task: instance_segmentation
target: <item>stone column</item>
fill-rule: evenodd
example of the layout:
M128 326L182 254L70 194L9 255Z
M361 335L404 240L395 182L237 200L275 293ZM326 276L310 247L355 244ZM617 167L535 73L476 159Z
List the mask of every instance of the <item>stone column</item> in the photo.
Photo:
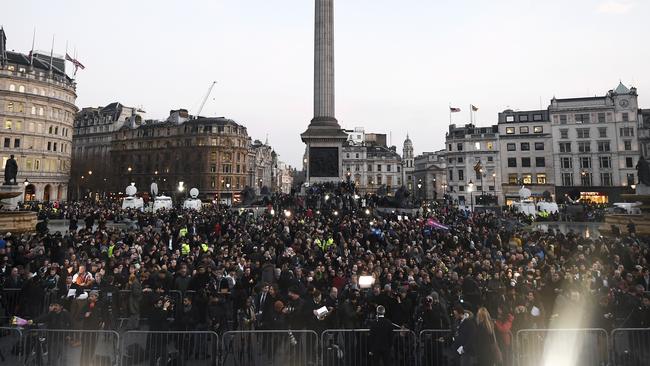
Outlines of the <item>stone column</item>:
M334 39L333 16L333 0L316 0L315 7L314 81L314 118L312 123L337 123L335 116L334 55Z

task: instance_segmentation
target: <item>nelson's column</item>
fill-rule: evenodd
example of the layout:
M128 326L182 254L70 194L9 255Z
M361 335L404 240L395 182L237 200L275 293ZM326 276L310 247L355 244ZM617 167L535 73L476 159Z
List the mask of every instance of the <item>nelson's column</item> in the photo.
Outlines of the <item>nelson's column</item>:
M314 90L314 115L306 131L300 135L307 148L306 181L311 184L323 182L340 181L342 177L342 146L348 136L340 127L335 117L334 68L333 21L333 0L315 0L315 9Z

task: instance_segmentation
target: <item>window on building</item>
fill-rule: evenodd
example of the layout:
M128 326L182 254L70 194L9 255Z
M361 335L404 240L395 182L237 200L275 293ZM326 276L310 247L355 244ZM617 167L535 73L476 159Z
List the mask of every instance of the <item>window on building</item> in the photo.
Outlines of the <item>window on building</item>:
M568 139L568 129L560 129L560 138L564 139Z
M602 169L609 169L612 167L611 158L610 156L599 156L599 167Z
M19 85L18 91L21 93L24 93L25 91L25 86L23 85Z
M372 167L373 168L372 164L368 164L367 167L368 172L372 172L373 171Z
M590 114L586 113L580 113L574 115L576 123L589 123L590 121Z
M463 163L464 162L464 158L462 157L458 157L458 163Z
M458 191L461 192L462 192L466 189L463 188L466 188L462 185L459 185L458 187ZM461 197L463 196L459 196L459 200L460 198ZM453 188L452 191L453 193Z
M521 126L520 129L520 133L523 134L528 134L529 132L529 127L527 126Z
M507 151L516 151L516 144L514 143L507 143Z
M531 158L529 157L524 157L520 159L522 160L521 161L522 167L531 167Z
M448 150L451 151L452 151L452 144L449 144L448 146Z
M217 168L216 164L211 164L210 167L210 171L211 173L215 173L217 172Z
M356 153L355 156L356 159L359 159L359 153Z
M4 148L10 148L11 146L11 139L9 138L4 138ZM4 165L3 168L4 170Z
M630 140L624 140L624 150L627 151L631 151L632 149L632 141Z
M458 179L459 181L463 181L464 179L464 170L462 169L458 169Z
M600 174L601 184L603 186L612 186L612 173L606 172Z
M391 172L392 170L392 166L391 164L387 164L386 168L387 172ZM349 172L349 169L348 170Z
M454 180L453 176L454 178L453 170L451 169L449 169L448 174L448 178L451 182L452 181Z
M561 168L564 169L571 169L573 168L572 163L572 158L570 157L562 157L560 158Z
M561 153L564 153L571 152L571 143L569 142L563 142L559 143L559 149Z
M538 151L543 151L544 149L544 143L542 142L535 142L535 150Z
M581 185L584 186L591 186L592 184L592 173L588 172L581 172L580 176L581 178Z
M494 143L492 142L487 142L486 145L487 150L493 150L494 146Z
M463 151L463 144L461 143L457 143L457 151Z
M562 186L573 186L573 173L563 173L562 172L561 177Z
M521 152L522 151L529 151L530 149L530 143L526 142L522 142L520 145Z
M590 146L590 141L585 141L587 142L578 142L578 151L582 153L591 151Z
M382 171L382 166L381 164L377 164L377 170L375 171L380 172Z
M14 141L14 148L20 148L21 142L20 138L16 138Z
M493 156L488 156L487 159L488 162L493 162Z
M567 115L561 115L559 116L560 124L567 124Z
M626 157L625 160L626 164L626 168L632 168L634 167L633 158L631 157Z
M480 150L481 148L480 142L475 142L474 145L475 150Z
M543 115L541 114L534 114L533 117L533 121L542 121L543 119Z
M54 142L53 147L53 151L57 152L55 151L57 151L57 147L58 143Z
M515 117L513 115L509 115L507 116L506 117L506 122L513 122L515 121ZM514 133L514 129L513 127L513 132L511 133Z
M607 136L607 128L601 127L602 128L598 128L599 136L601 138L606 138Z
M545 167L545 157L535 157L536 167Z
M51 151L51 142L48 141L47 144L47 150L50 151Z
M598 123L605 123L606 121L606 114L604 113L598 113Z
M581 157L579 158L580 164L580 168L583 169L590 169L591 167L591 157Z
M634 135L634 128L632 127L624 127L620 128L620 136L623 137L633 137Z
M590 129L588 128L579 128L581 129L576 129L578 139L579 138L590 138Z
M623 112L625 113L622 113L622 118L623 122L628 122L629 120L629 114L627 112Z
M610 147L610 141L598 141L597 144L598 148L598 152L608 152L611 150Z
M533 132L537 134L542 133L543 133L543 126L534 126L533 128Z
M508 167L517 167L517 159L513 157L512 158L508 158Z
M546 184L547 182L547 177L545 173L538 173L536 177L536 180L537 184Z
M508 184L514 185L518 184L518 174L514 173L510 173L512 174L508 174Z
M522 183L524 184L528 184L528 185L532 184L532 174L523 174L522 177Z
M515 134L515 128L513 127L507 127L506 130L506 134Z

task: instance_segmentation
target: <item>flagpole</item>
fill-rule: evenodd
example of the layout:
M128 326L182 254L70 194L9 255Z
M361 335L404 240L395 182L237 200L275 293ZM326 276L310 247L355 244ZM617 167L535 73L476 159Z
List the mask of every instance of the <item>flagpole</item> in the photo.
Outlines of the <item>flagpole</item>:
M449 109L448 107L449 113L449 123L451 126L452 122L452 118L451 105L449 102Z
M53 67L52 69L53 61L53 55L54 39L55 39L53 34L52 42L50 58L50 67L49 69L52 74L53 71Z
M471 103L469 107L470 117L470 123L473 123L473 116L472 109L471 105L472 107Z
M35 35L36 29L34 26L33 35L32 46L30 54L30 66L33 66L33 62L34 54L33 56L34 51L35 41Z

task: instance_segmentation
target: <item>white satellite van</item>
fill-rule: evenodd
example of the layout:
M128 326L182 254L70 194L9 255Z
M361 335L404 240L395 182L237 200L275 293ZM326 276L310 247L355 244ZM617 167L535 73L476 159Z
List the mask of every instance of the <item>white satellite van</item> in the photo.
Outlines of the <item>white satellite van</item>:
M122 205L122 209L132 209L130 208L142 210L144 206L144 202L142 198L136 197L125 197L123 200Z
M559 208L556 202L538 202L537 204L537 208L539 212L545 211L549 213L550 214L555 214L559 212Z
M517 211L516 212L534 216L538 213L537 212L535 204L532 200L523 200L521 201L516 201L512 203L513 208Z

